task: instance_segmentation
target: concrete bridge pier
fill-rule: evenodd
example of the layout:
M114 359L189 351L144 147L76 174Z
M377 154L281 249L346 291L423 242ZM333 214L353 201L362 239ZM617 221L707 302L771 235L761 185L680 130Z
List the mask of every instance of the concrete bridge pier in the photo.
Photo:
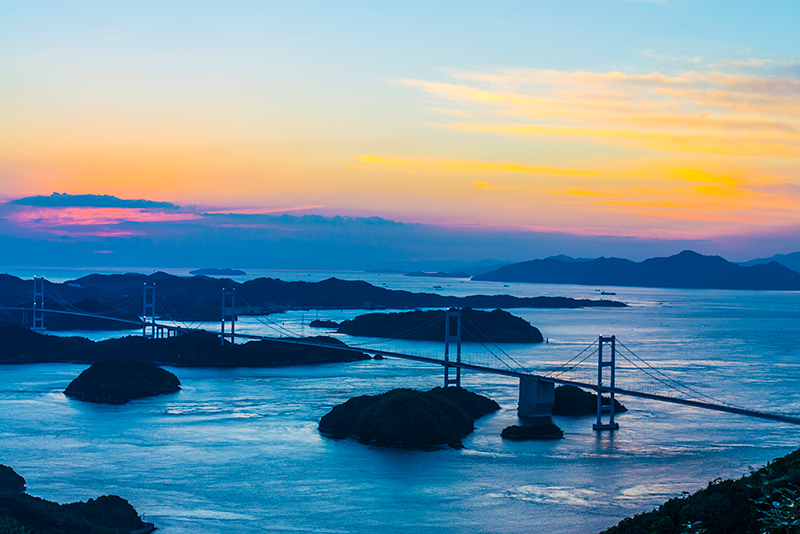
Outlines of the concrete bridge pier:
M520 376L518 415L521 417L534 418L551 416L555 398L555 385L551 382L546 382L534 377L526 377Z

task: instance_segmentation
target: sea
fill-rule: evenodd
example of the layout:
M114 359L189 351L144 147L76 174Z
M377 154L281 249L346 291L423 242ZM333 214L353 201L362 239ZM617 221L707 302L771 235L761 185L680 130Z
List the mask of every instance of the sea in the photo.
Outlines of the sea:
M462 386L500 402L500 411L479 419L461 449L401 450L327 438L317 431L318 420L334 406L354 396L378 393L400 387L426 390L443 384L442 367L389 358L348 363L259 369L167 368L181 379L181 392L115 406L86 403L67 398L62 391L87 365L71 364L0 365L0 459L26 478L29 494L62 503L115 494L125 498L164 534L216 534L220 532L411 533L594 533L721 478L736 478L800 447L800 426L618 395L628 411L617 415L619 431L593 431L594 416L552 417L564 431L564 440L511 443L500 438L501 429L518 423L518 382L510 377L464 372ZM464 343L464 360L588 381L597 380L596 338L613 334L618 341L617 376L619 387L787 414L800 414L800 292L691 290L479 282L455 279L413 278L394 273L252 271L238 281L263 275L286 280L361 279L382 287L453 295L492 294L619 299L627 308L510 309L540 329L547 342L535 345ZM440 357L444 343L347 337L307 326L315 318L340 321L366 312L362 310L302 310L262 317L240 317L236 331L269 335L333 335L352 345ZM8 271L24 277L40 274L55 282L78 278L81 271ZM99 339L140 333L134 332L57 332ZM177 275L189 271L162 269ZM220 324L201 325L216 330Z

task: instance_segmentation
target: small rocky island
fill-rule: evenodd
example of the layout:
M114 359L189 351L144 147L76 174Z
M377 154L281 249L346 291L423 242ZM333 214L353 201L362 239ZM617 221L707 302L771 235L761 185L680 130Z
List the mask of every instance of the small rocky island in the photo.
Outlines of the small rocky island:
M551 440L563 438L563 430L550 421L539 425L521 426L515 425L507 427L501 433L502 438L517 441L542 440Z
M395 389L379 395L354 397L335 407L320 420L319 431L334 438L353 437L363 443L404 448L433 448L445 445L457 448L462 446L461 439L473 431L475 419L500 409L495 401L461 388L449 387L435 389L425 392L407 389Z
M555 388L555 401L552 410L552 415L588 415L597 413L597 395L574 386L568 385L564 385ZM627 411L627 408L615 399L614 412L619 413ZM610 399L604 397L602 401L603 406L609 406Z
M153 362L124 358L110 358L96 361L69 384L65 391L66 396L79 400L99 403L118 404L123 404L133 399L175 392L180 389L180 382L175 375L157 366Z
M10 480L25 480L8 466L0 465L0 532L14 534L58 533L63 534L117 534L148 533L156 529L153 523L144 522L128 501L116 495L103 496L83 502L60 504L22 493L24 488L8 488L5 483Z
M339 327L339 323L331 320L324 320L316 319L311 321L309 325L310 327L321 328L335 329Z
M416 310L402 313L373 313L361 315L351 320L342 321L337 332L355 336L363 336L383 338L397 338L417 340L442 341L445 335L444 310L423 311ZM462 340L467 341L523 343L539 343L543 341L541 332L525 320L499 309L490 312L466 308L462 310Z

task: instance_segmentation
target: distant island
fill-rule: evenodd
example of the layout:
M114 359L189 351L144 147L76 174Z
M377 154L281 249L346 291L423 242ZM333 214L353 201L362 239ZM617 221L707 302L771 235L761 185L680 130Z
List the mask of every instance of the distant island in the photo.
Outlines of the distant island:
M360 361L371 359L368 355L350 348L339 340L324 336L317 336L301 339L308 344L297 344L271 340L252 341L243 344L221 345L218 335L210 332L198 331L163 339L149 339L139 336L129 336L96 342L80 337L63 337L41 334L13 324L0 323L0 363L80 362L88 363L111 358L126 358L150 361L180 367L267 367Z
M433 273L428 272L416 271L406 273L402 276L411 277L421 277L444 278L458 278L469 279L470 275L464 271L446 272L441 271Z
M383 338L399 338L415 340L443 341L445 336L444 311L431 310L427 311L416 310L411 312L391 313L374 313L361 315L351 320L346 320L339 324L338 332L354 336L363 336ZM462 310L462 341L482 341L524 343L539 343L543 341L542 333L528 322L505 311L498 309L490 312L466 308Z
M583 415L596 414L597 410L597 395L572 385L563 385L555 388L555 399L551 414L555 415ZM615 399L614 404L615 413L621 413L627 411L627 408ZM603 397L602 402L602 406L610 406L610 399L607 397Z
M689 250L669 257L653 258L640 262L617 258L603 258L581 261L565 261L556 257L508 265L488 273L472 277L472 280L488 281L644 287L696 289L781 290L800 290L800 274L776 262L747 266L732 263L719 256L705 256Z
M74 399L96 403L123 404L133 399L180 391L180 381L174 374L148 361L129 358L110 358L96 361L69 384L64 393Z
M0 485L0 532L11 534L28 534L47 533L70 534L146 534L156 529L155 525L143 521L129 502L119 496L111 495L103 496L83 502L60 504L32 496L15 489L11 491ZM24 482L24 479L8 466L0 465L0 480L9 473Z
M217 268L203 268L190 271L191 276L192 275L219 276L242 276L246 275L246 272L241 270L236 269L224 268L221 269Z
M178 277L161 272L148 275L134 273L107 275L94 274L62 283L47 283L46 309L65 311L70 314L45 313L45 326L51 330L118 330L136 328L142 309L142 285L156 285L158 305L162 318L168 320L197 321L219 316L221 292L223 288L236 291L236 313L240 315L262 315L288 310L358 309L362 310L467 307L486 309L541 308L626 307L624 303L602 299L577 299L562 297L516 297L508 295L476 295L460 297L386 289L361 281L350 281L331 278L319 282L285 281L269 278L258 278L240 283L228 279L205 276ZM33 282L0 273L0 302L9 307L32 307ZM0 310L2 320L30 326L31 314L18 310ZM102 315L113 319L83 317L79 312ZM58 300L48 296L57 294Z
M314 319L309 324L310 327L321 328L327 328L329 329L338 328L339 323L331 320L324 320Z
M395 389L379 395L354 397L335 407L319 421L319 431L332 437L341 438L351 436L363 443L383 446L425 448L447 445L458 448L462 446L462 438L472 432L475 419L499 409L499 405L495 401L461 388L450 387L434 389L426 392L407 389Z

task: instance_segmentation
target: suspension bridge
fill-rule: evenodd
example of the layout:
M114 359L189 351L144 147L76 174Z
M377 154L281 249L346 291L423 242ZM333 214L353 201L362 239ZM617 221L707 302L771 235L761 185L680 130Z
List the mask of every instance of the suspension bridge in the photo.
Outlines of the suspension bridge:
M619 429L619 425L615 418L615 396L620 395L780 422L800 425L800 416L763 411L735 405L717 399L697 387L681 382L640 357L614 336L600 336L567 361L546 372L533 372L488 338L457 309L447 310L437 318L389 338L350 344L345 348L302 337L267 317L254 317L277 334L272 336L236 332L236 296L234 291L222 289L219 337L222 344L232 344L239 340L268 340L305 346L334 348L442 366L444 371L443 386L461 386L462 371L499 375L519 379L519 415L524 418L550 417L555 400L555 385L568 385L594 391L597 395L596 418L592 428L599 431ZM204 329L185 323L158 321L155 284L143 286L141 321L81 311L69 305L51 290L46 289L44 278L34 277L33 306L0 307L0 311L21 311L31 313L31 330L45 331L44 313L56 313L118 321L134 328L141 328L143 337L154 339L175 336ZM374 346L406 338L423 329L438 326L444 322L444 351L438 355L392 351ZM618 371L639 377L635 384L627 387L619 382ZM46 309L44 305L45 292L67 309L62 310ZM476 346L482 349L482 357L467 356L464 346ZM463 343L462 333L467 333L478 343ZM592 374L591 378L585 377L587 368Z

